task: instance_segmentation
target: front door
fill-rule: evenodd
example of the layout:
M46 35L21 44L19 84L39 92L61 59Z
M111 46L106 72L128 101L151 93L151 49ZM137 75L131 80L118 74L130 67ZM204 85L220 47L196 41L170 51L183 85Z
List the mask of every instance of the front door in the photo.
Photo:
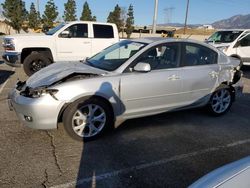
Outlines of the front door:
M250 65L250 34L248 34L248 35L241 39L239 43L239 46L237 48L237 53L241 58L244 64L246 64Z
M122 74L121 81L121 97L122 101L126 107L124 115L130 117L134 117L147 114L152 114L162 112L167 110L176 108L180 106L182 102L181 87L181 77L179 73L179 69L180 45L176 43L169 43L154 47L148 50L135 60L127 70L131 70L131 72L127 72ZM149 63L151 67L151 72L139 72L133 71L133 67L140 62Z
M62 33L58 35L58 37L56 41L57 55L59 61L66 61L64 60L71 61L75 61L82 60L86 58L91 56L91 50L92 46L91 42L92 38L88 38L88 33L89 27L88 29L88 24L73 24L66 29L64 30L69 32L69 35L63 35Z

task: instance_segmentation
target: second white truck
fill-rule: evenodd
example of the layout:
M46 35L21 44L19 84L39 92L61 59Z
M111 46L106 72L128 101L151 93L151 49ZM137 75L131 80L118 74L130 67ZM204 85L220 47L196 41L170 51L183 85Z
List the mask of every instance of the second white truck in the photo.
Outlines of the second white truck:
M216 47L221 50L227 55L235 58L240 59L243 65L250 65L250 29L233 29L229 30L221 30L216 32L208 38L207 43L208 43Z
M11 66L23 66L25 73L29 76L38 71L42 68L54 62L83 60L99 52L105 48L119 41L119 37L117 28L115 24L109 23L88 22L80 21L73 21L75 22L63 23L43 34L12 35L4 37L3 46L5 50L3 57L5 63Z

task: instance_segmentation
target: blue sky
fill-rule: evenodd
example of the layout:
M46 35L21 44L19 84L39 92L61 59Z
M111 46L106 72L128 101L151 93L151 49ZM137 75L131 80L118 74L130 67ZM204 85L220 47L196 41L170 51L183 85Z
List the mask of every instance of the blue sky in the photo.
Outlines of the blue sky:
M234 15L241 14L250 14L250 0L190 0L190 6L188 20L188 24L206 24L211 23L218 20L228 18ZM153 11L154 7L154 0L88 0L93 15L96 15L98 21L106 22L106 19L109 13L113 9L116 4L127 9L130 3L134 6L135 20L135 25L148 25L152 24ZM159 0L158 14L158 18L157 23L165 23L169 18L172 23L174 22L183 23L185 18L186 4L187 0ZM62 17L64 8L64 3L68 0L54 0ZM82 10L83 4L86 0L76 0L77 6L77 14L79 19ZM164 12L164 8L174 7L172 12L172 16L167 18ZM40 8L41 12L43 11L47 0L40 0ZM36 2L36 0L25 0L28 11L31 2ZM5 0L0 0L1 3Z

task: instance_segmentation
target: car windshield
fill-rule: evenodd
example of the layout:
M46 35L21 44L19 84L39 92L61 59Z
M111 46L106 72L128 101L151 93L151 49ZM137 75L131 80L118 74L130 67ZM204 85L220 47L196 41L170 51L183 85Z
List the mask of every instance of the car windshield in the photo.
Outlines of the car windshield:
M131 57L136 53L147 45L148 44L128 40L124 40L122 41L117 43L105 49L99 53L87 60L87 64L94 67L108 71L113 71L119 67Z
M216 32L211 36L208 38L208 42L223 43L230 43L234 41L242 32L243 31L220 31Z
M60 24L55 27L51 29L47 32L46 31L46 35L53 35L54 34L59 30L66 25L66 23L62 23Z

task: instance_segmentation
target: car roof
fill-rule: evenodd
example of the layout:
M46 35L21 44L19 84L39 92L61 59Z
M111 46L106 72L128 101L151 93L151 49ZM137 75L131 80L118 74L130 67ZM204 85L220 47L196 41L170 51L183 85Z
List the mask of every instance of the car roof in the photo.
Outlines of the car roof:
M187 42L196 43L204 45L204 42L199 41L191 39L183 38L171 38L155 37L145 37L147 38L142 38L132 39L132 41L144 43L150 44L153 43L171 42Z

